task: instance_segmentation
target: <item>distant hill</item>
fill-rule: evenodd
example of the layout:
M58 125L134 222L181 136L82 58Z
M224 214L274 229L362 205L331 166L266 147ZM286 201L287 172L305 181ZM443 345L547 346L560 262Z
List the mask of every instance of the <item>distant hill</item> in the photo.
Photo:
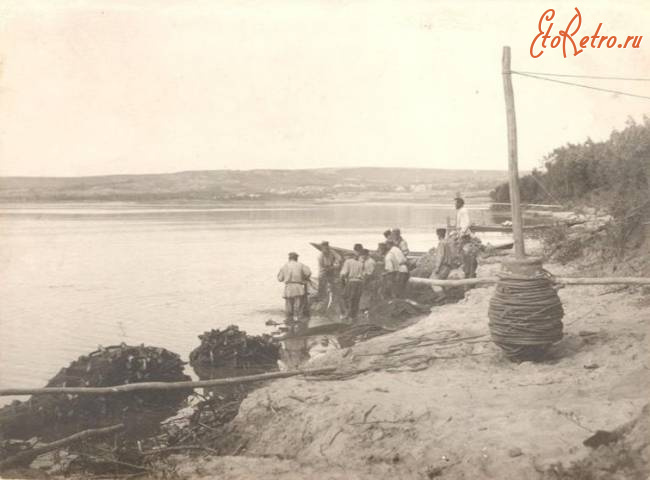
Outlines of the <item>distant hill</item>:
M334 168L299 170L234 170L190 171L167 174L121 175L82 177L0 177L0 201L8 202L39 201L149 201L172 200L241 200L250 199L263 200L308 198L312 199L329 198L357 193L384 192L388 194L413 192L423 196L458 191L465 193L490 190L508 178L506 171L379 168Z

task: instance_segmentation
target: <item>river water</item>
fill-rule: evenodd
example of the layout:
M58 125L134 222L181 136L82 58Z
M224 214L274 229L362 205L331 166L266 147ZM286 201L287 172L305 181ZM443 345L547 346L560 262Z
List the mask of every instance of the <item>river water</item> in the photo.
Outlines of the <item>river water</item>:
M95 350L98 345L145 344L169 349L188 359L189 352L200 344L197 336L207 330L234 324L252 334L271 331L263 323L270 318L280 320L283 303L276 275L290 250L300 253L300 259L316 272L317 251L307 243L327 239L333 245L351 248L356 241L375 249L385 229L399 225L412 250L427 250L436 244L434 225L455 214L451 205L397 204L330 204L299 206L208 206L88 204L1 205L0 213L0 388L42 386L57 372L79 356ZM492 216L485 206L472 209L473 221L491 223ZM492 235L487 241L499 241L505 238Z

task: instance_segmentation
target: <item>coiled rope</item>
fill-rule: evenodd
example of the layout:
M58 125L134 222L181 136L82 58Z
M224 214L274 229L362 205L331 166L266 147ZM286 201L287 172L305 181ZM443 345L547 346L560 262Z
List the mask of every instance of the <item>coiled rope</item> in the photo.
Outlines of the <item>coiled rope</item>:
M495 344L502 348L508 357L514 360L536 360L543 356L549 346L562 338L563 332L562 318L565 314L557 292L553 287L552 274L542 269L534 276L520 276L501 272L495 294L491 300L488 313L491 336Z

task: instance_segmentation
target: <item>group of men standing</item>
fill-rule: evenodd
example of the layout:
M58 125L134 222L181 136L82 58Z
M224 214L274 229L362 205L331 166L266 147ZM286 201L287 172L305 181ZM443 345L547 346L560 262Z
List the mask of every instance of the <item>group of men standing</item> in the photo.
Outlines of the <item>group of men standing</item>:
M323 241L318 246L321 252L318 261L318 287L317 300L323 303L324 310L328 310L333 304L341 319L355 321L361 311L366 312L378 296L385 298L399 298L403 296L409 276L409 270L407 264L408 245L398 228L384 232L386 241L378 244L378 252L383 260L383 268L378 268L377 262L370 256L370 252L360 244L355 244L352 253L344 259L340 253L330 247L329 242ZM277 274L278 281L285 283L284 297L286 318L289 323L305 321L309 318L309 286L312 282L310 269L298 261L298 253L290 252L288 261Z
M384 231L385 242L378 244L378 252L384 260L383 285L383 292L385 297L394 298L403 298L409 277L408 258L409 250L407 242L401 235L400 229L396 229Z
M319 246L321 253L318 260L318 300L324 303L325 311L334 303L342 319L355 321L360 311L367 311L376 296L386 299L403 298L410 274L408 262L409 248L399 228L384 231L385 242L379 243L377 252L384 265L372 259L369 251L360 244L356 244L351 255L345 259L324 240ZM477 264L470 224L469 214L460 195L456 194L455 200L456 212L456 226L454 230L443 228L437 229L438 240L432 278L446 279L460 256L466 279L475 277ZM290 252L288 261L278 273L278 281L285 283L284 297L287 322L306 322L309 318L309 286L313 282L310 269L298 261L298 253Z
M370 252L360 244L355 244L351 255L345 259L329 246L329 242L323 241L320 245L321 254L319 258L319 284L318 299L325 303L325 311L333 304L338 308L343 319L355 320L359 314L360 308L366 312L370 302L366 294L365 302L361 305L362 300L369 287L374 281L377 268L376 262L370 256Z

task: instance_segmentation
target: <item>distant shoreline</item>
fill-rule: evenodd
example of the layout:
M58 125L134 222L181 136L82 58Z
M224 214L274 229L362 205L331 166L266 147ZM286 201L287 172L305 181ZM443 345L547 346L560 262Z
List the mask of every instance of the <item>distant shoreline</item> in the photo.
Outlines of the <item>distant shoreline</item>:
M219 199L211 200L174 198L153 200L149 199L135 200L92 198L79 199L75 198L56 198L0 199L0 205L24 205L28 204L41 205L51 204L88 205L94 205L99 204L117 206L158 206L191 207L239 206L243 207L276 206L292 206L301 205L305 206L371 204L415 204L419 205L426 204L442 207L454 207L448 197L444 196L426 197L415 197L406 195L400 196L380 196L359 195L353 196L322 198L280 198L251 200L247 199ZM469 195L465 197L471 205L489 207L493 202L488 196L484 195L474 197Z
M164 202L203 203L226 202L331 202L404 201L420 203L443 200L451 202L457 191L470 200L477 198L487 199L489 192L507 179L507 172L422 169L377 168L350 168L344 169L233 171L222 170L153 175L128 175L68 178L58 177L0 177L0 203L19 202L141 202L157 203Z

